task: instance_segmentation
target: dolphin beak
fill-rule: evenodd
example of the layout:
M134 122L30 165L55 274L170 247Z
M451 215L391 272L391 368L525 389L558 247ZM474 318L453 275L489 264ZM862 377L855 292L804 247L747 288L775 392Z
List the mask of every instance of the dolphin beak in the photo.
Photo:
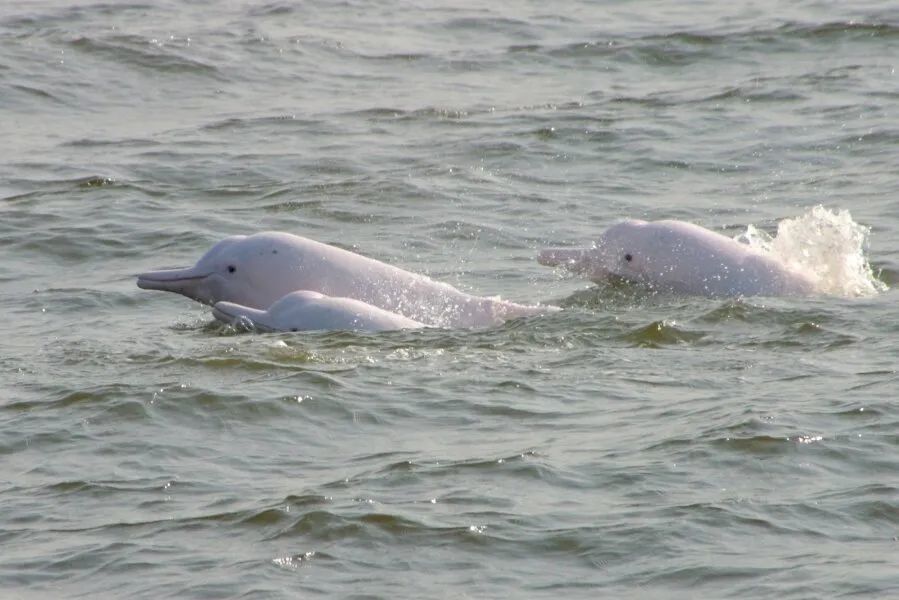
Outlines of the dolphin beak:
M538 263L542 265L552 267L563 266L573 270L576 266L585 256L586 250L581 248L570 249L566 248L552 248L542 250L537 258Z
M137 286L143 289L169 291L180 293L184 285L192 281L196 281L209 275L209 273L203 272L199 272L196 267L181 268L146 272L138 275Z
M266 331L271 330L263 322L267 313L261 310L255 309L231 302L219 301L213 307L213 316L219 321L226 324Z
M209 304L213 303L206 297L202 297L199 291L203 280L211 274L200 270L196 266L192 267L147 272L138 275L137 283L138 287L143 289L173 292L204 303Z

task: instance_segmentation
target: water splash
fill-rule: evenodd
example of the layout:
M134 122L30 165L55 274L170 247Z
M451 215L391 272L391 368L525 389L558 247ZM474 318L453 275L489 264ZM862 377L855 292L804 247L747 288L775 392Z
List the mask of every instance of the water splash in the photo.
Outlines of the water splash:
M854 222L848 210L829 210L818 204L799 217L782 220L778 225L777 234L773 237L751 225L734 239L764 252L795 270L812 277L821 293L847 297L870 296L887 290L888 286L875 277L865 253L870 228Z

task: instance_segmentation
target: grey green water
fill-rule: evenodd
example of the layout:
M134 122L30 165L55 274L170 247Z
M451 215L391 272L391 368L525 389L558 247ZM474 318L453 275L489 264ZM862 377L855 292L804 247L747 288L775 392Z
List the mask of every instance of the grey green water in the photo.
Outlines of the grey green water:
M686 219L734 235L751 223L767 231L816 205L845 210L871 230L868 256L880 280L895 289L899 282L899 10L891 2L490 2L36 1L0 4L0 598L899 598L899 309L895 290L862 298L712 300L648 294L624 285L595 286L537 265L533 257L542 246L584 243L621 217ZM225 235L278 229L333 243L482 294L562 304L565 311L481 331L242 335L213 322L208 309L178 296L137 290L135 273L189 263Z

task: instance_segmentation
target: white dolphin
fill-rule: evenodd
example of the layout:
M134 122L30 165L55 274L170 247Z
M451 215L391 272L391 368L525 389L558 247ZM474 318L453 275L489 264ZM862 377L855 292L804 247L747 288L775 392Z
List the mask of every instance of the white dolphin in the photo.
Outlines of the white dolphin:
M543 306L527 306L495 298L474 296L460 291L450 285L329 245L283 232L264 232L248 236L231 236L217 243L192 267L143 273L138 276L137 284L140 288L174 292L210 305L224 301L264 310L292 291L307 290L334 297L354 299L428 325L440 327L479 327L496 325L509 318L541 314L559 308Z
M606 280L610 275L649 286L654 289L686 294L715 297L808 295L816 292L816 286L811 278L742 243L694 224L673 220L650 222L638 220L626 220L607 229L591 247L573 249L559 248L542 250L537 261L546 266L561 266L596 282Z
M322 330L383 331L403 329L415 329L425 327L422 323L354 299L333 297L310 291L297 291L285 295L266 310L256 309L229 302L220 301L213 306L213 314L216 319L227 324L250 324L260 331L309 331Z

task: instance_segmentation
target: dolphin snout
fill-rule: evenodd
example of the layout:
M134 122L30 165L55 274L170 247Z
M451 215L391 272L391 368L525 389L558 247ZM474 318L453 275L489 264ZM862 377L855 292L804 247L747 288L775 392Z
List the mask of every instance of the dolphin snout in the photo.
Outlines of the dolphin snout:
M263 322L267 314L266 311L255 309L238 304L224 301L221 301L214 304L212 312L214 317L219 321L225 324L243 327L249 329L255 328L264 331L269 330Z
M238 316L236 313L229 310L231 303L223 302L219 302L213 306L212 311L214 318L223 323L231 325Z
M169 291L174 291L176 287L191 280L201 279L209 274L207 273L200 273L193 267L185 267L183 268L169 269L142 273L137 276L137 286L143 289Z

